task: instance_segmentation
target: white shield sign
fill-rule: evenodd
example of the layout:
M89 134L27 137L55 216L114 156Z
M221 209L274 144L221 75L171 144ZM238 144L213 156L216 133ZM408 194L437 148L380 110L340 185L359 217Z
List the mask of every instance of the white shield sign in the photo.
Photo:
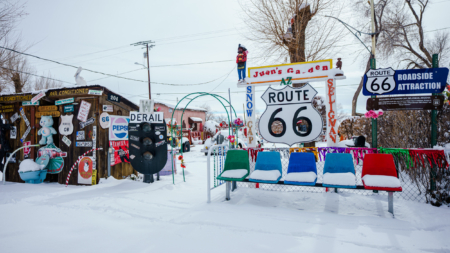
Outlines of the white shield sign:
M323 121L319 112L313 107L311 103L317 92L311 85L308 84L300 88L295 88L288 86L280 90L276 90L270 87L266 90L262 97L267 106L266 110L262 115L259 122L259 131L262 137L269 142L276 143L284 143L290 145L297 143L301 143L310 142L317 138L322 132L323 126ZM302 127L298 124L302 124L306 127Z
M107 112L103 112L100 116L100 124L103 129L109 128L110 124L110 120L109 115Z
M394 78L395 70L389 67L390 68L378 69L372 69L367 72L366 73L367 80L365 84L366 90L370 92L370 93L381 94L388 93L394 90L396 86L396 83Z

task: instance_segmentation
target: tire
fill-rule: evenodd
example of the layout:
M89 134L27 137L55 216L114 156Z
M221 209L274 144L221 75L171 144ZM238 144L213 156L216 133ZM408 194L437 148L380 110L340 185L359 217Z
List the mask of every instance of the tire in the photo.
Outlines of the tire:
M241 143L239 143L238 146L241 150L243 148Z
M189 152L190 150L190 144L187 142L183 144L183 152Z

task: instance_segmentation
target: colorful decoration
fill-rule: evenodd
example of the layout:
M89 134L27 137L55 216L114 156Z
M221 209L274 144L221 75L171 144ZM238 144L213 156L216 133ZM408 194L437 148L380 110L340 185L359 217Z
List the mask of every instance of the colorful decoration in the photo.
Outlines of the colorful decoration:
M42 116L40 121L40 125L43 127L38 131L38 135L42 135L42 137L40 141L39 142L40 145L49 144L47 145L53 144L53 139L52 135L57 133L55 129L52 126L54 122L51 116Z
M235 125L238 126L243 126L243 121L239 118L237 118L234 122Z
M47 168L49 174L56 174L61 172L64 165L64 162L63 157L67 157L67 152L63 152L52 143L48 145L43 147L38 150L38 158L44 155L49 155L50 159Z
M68 186L69 180L72 172L74 168L82 159L84 157L89 153L95 150L101 150L104 148L94 148L96 149L92 149L86 152L81 156L79 158L72 166L69 172L68 176L66 180L66 187Z
M181 154L178 158L178 160L182 161L181 162L181 166L182 168L186 168L183 157Z
M233 144L235 141L235 136L233 135L229 135L228 138L229 142Z
M383 111L381 109L379 110L371 110L365 113L365 117L368 118L373 118L375 119L383 115Z

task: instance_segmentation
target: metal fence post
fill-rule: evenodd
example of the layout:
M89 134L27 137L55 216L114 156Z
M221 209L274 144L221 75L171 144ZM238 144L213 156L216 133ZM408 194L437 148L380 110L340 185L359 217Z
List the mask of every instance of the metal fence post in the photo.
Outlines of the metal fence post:
M432 110L431 113L431 148L432 148L437 145L437 110ZM433 163L433 165L430 172L430 190L435 192L436 188L436 180L435 182L437 167L436 169L436 164ZM434 68L438 68L439 66L438 58L438 54L433 54L432 59L432 67ZM431 94L434 95L439 95L441 94L435 93Z
M394 215L393 204L393 192L388 192L388 210L390 213Z

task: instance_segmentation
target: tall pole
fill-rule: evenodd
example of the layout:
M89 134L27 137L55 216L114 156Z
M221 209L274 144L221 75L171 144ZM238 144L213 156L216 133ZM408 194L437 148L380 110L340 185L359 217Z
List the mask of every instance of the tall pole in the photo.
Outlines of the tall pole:
M431 148L432 148L437 145L437 110L432 110L431 113ZM436 182L435 180L436 176L437 166L434 162L432 169L431 167L430 176L430 190L435 192L436 188ZM438 54L433 54L432 57L432 68L438 68L439 66L438 58ZM441 95L438 93L434 93L431 95Z
M370 0L371 12L371 22L372 42L372 49L370 61L370 68L372 69L376 69L376 64L375 55L376 47L375 49L376 44L375 37L375 19L374 4L374 0ZM371 122L372 124L372 148L377 148L377 119L372 118ZM376 96L372 96L372 98L376 98Z
M151 88L150 73L149 58L149 46L150 45L146 44L147 52L147 60L148 74L148 78L149 94L149 99L151 99Z

